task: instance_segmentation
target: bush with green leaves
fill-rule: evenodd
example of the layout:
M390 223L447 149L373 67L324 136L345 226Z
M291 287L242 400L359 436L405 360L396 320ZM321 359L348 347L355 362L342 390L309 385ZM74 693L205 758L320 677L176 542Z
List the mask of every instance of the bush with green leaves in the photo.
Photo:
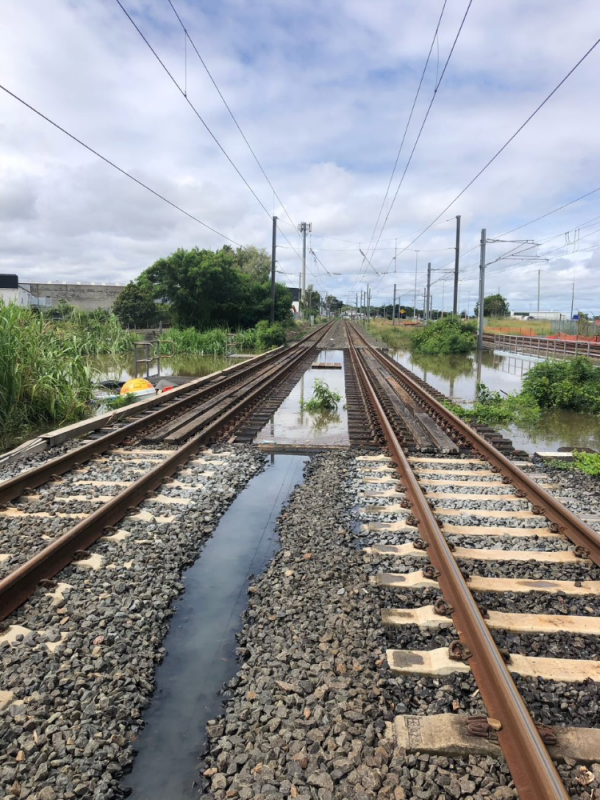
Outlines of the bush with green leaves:
M341 394L331 390L326 382L317 378L314 383L312 398L308 401L301 401L301 405L302 409L311 412L332 412L337 410L338 404L341 399Z
M432 355L460 353L466 353L472 351L475 346L476 322L464 322L457 316L448 316L415 331L411 339L411 347L415 352Z
M476 422L481 424L505 426L515 422L522 425L528 425L537 421L541 414L539 406L528 397L518 394L503 395L499 392L491 390L483 383L478 382L476 400L472 407L465 408L449 401L445 404L453 413L469 422Z
M541 408L555 408L579 412L600 413L600 367L594 365L590 359L581 356L571 359L547 361L534 365L526 375L523 381L522 394L532 400Z
M284 328L282 324L277 322L271 325L265 320L261 320L255 325L256 337L256 342L258 349L262 351L281 346L286 343L286 337Z

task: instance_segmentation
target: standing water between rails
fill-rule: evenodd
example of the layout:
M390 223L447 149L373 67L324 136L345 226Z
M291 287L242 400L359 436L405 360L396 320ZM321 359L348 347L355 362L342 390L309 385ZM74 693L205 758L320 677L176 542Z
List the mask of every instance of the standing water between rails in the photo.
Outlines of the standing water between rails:
M311 367L306 371L270 420L257 435L255 441L259 443L277 444L312 443L326 445L349 445L349 440L345 393L344 355L342 350L321 350L313 363L338 365L338 368L317 368ZM311 400L316 379L324 381L332 391L336 392L342 397L335 412L310 412L303 410L302 403Z
M303 479L303 470L308 458L295 455L271 455L265 471L252 478L223 516L195 564L184 573L185 592L179 600L164 645L168 653L156 673L156 690L152 703L144 716L146 725L137 744L138 753L131 773L123 783L133 789L132 797L147 800L184 800L198 797L198 788L193 785L198 779L197 767L204 740L206 722L220 713L219 689L237 673L235 635L241 628L241 615L246 606L250 574L261 573L279 547L275 534L276 521L291 492Z

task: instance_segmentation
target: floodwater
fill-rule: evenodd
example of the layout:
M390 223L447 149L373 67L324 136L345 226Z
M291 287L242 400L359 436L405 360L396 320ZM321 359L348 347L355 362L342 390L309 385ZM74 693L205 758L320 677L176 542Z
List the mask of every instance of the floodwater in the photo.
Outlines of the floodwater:
M288 396L256 437L254 442L272 444L317 443L323 445L349 445L349 440L345 393L344 365L343 350L320 350L314 363L339 364L342 368L310 368L306 371ZM330 389L341 395L337 410L333 412L312 413L302 409L302 401L311 400L316 379L324 381Z
M540 359L532 357L485 350L481 354L478 362L477 354L436 356L416 354L409 351L400 350L393 353L395 360L456 402L467 406L476 399L476 385L479 380L492 390L508 394L520 390L523 377L534 364L539 363ZM556 451L559 447L576 448L588 447L600 451L600 416L557 410L545 411L540 420L525 427L513 425L499 431L512 440L515 447L531 453L538 451Z
M157 687L150 706L144 715L145 726L136 745L138 752L131 774L124 780L125 785L132 788L132 797L142 800L189 799L198 797L198 763L205 739L205 723L223 711L217 692L237 673L235 634L241 630L241 615L246 607L250 575L261 573L279 548L275 530L276 521L291 492L303 479L303 471L307 458L296 455L272 455L265 470L253 478L232 503L203 549L199 558L183 575L185 591L178 601L169 632L164 643L167 655L155 674Z
M172 358L161 360L160 374L166 376L178 376L201 377L220 370L238 363L240 359L228 358L221 356L178 355ZM134 377L134 361L132 354L122 354L91 357L88 362L94 373L94 377L98 382L112 380L122 382ZM146 377L145 365L140 365L138 372L138 377ZM157 372L157 365L155 361L151 366L150 373L154 376Z

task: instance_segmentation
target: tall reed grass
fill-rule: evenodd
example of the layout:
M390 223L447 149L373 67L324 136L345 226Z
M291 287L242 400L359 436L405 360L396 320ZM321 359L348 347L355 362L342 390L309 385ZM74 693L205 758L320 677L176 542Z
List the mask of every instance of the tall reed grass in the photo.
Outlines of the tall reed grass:
M170 344L173 354L193 354L211 356L226 356L226 339L229 332L225 329L218 328L202 331L191 328L184 329L172 329L165 333L163 339L164 346L163 351L168 352ZM257 349L257 335L255 329L234 331L235 339L230 345L230 352L249 352Z
M41 427L50 423L64 423L76 420L85 415L92 392L91 372L85 361L81 343L72 331L65 332L58 323L29 309L10 304L0 304L0 438L4 443L18 432Z

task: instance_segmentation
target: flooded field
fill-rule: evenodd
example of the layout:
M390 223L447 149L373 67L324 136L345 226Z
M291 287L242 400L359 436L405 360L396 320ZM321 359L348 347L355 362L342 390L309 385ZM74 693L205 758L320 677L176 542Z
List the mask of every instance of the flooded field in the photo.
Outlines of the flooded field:
M239 359L227 358L223 356L178 355L172 358L161 360L160 374L164 376L179 376L200 377L225 368L237 363ZM89 359L89 364L94 373L94 379L98 381L125 381L135 376L133 355L128 354L114 355L99 356ZM145 377L145 369L139 368L137 377ZM156 364L152 364L150 372L153 376L157 371Z
M395 360L456 402L467 406L475 400L478 379L490 389L508 394L520 390L523 377L532 366L539 362L536 358L506 354L499 351L483 351L478 362L477 354L433 356L418 355L409 351L400 350L393 353ZM528 452L556 450L560 447L578 448L587 447L600 450L600 417L557 410L545 412L540 420L526 428L513 425L499 431L511 438L515 446Z

